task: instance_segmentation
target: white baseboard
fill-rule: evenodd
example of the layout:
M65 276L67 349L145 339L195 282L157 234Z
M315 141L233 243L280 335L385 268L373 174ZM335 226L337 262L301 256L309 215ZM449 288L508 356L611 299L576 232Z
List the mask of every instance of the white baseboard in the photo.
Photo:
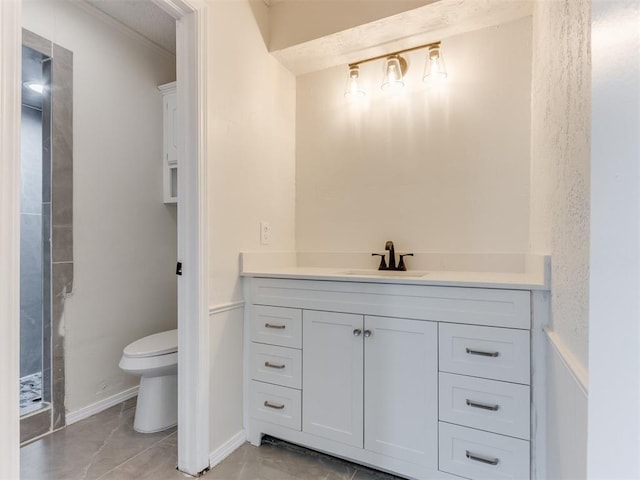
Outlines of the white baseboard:
M139 387L135 386L119 393L106 398L98 402L94 403L75 411L66 413L66 424L70 425L103 411L124 401L137 396Z
M214 451L210 453L209 457L210 467L211 468L223 461L227 457L247 441L246 436L246 432L243 430L241 430L228 440L222 445Z

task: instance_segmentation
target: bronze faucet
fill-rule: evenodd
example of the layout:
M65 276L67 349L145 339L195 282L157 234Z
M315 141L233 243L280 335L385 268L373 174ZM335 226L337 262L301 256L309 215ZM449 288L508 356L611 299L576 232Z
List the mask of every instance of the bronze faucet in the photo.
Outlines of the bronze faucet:
M399 254L399 262L396 267L395 249L392 241L387 241L385 245L385 250L389 252L389 260L388 267L385 258L385 254L372 253L372 256L380 256L381 258L378 270L403 271L407 270L404 260L404 256L413 256L413 253L403 254Z

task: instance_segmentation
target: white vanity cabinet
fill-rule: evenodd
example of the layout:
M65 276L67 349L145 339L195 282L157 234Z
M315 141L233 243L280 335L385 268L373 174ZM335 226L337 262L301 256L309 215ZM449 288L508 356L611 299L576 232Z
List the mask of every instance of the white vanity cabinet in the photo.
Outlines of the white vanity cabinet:
M163 96L163 187L164 203L176 203L178 196L178 172L177 109L176 82L172 82L158 87Z
M437 382L437 324L431 322L330 312L303 310L303 432L435 469L437 465L437 392L434 386Z
M529 290L515 290L266 278L246 278L246 323L248 331L247 373L248 437L257 446L263 433L417 480L449 478L530 478L531 385L530 350L531 307Z

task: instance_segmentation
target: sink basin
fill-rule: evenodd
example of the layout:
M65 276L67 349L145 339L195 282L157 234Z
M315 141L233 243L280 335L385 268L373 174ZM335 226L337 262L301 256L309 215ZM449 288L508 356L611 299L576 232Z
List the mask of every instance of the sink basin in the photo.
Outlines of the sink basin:
M427 275L427 272L421 271L398 271L378 270L374 270L361 269L357 270L346 270L339 273L344 275L363 276L370 276L396 278L408 277L417 278L422 277Z

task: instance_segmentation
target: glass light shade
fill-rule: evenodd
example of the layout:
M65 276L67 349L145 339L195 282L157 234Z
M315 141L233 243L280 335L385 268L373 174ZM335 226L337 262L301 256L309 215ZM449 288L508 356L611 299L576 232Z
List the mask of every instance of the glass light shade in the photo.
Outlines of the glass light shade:
M443 80L447 78L447 73L443 57L439 45L429 48L423 76L423 81L427 82L434 81Z
M359 98L365 96L365 92L362 88L359 81L359 66L349 66L349 72L344 95L347 98Z
M398 55L392 55L386 59L384 67L384 76L381 88L385 91L404 87L403 77L407 67L406 61Z

